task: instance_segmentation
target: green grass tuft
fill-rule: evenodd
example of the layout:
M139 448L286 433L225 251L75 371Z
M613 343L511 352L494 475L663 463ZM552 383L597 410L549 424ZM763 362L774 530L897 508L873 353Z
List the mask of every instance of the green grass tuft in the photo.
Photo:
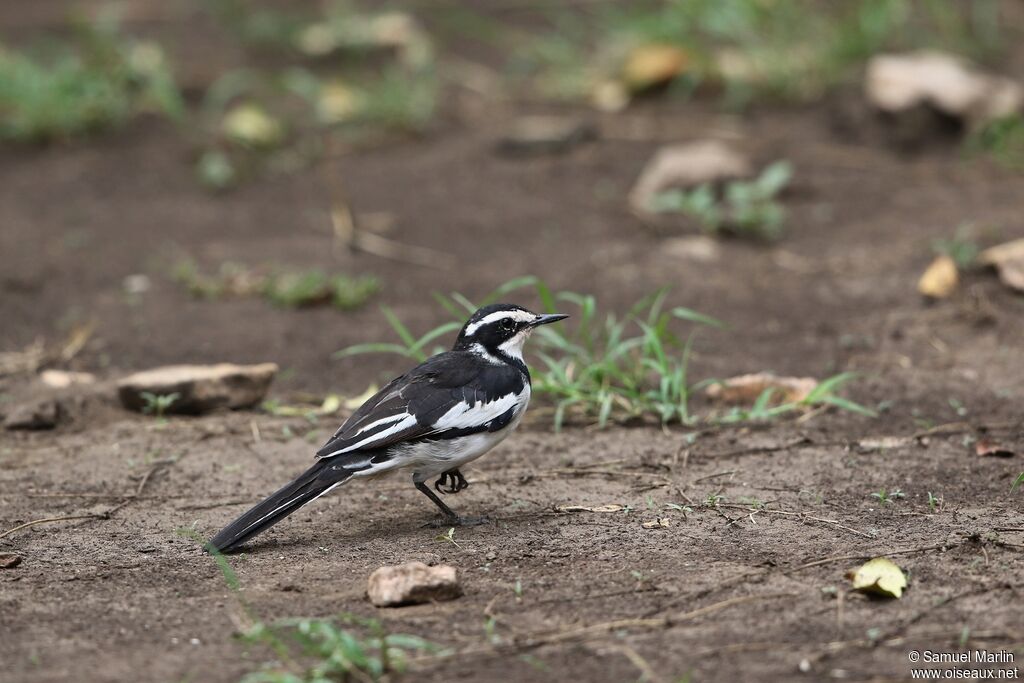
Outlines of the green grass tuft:
M757 178L747 181L731 181L726 183L720 195L711 185L705 184L691 190L669 190L654 197L651 209L660 213L679 212L696 221L704 232L714 235L729 233L761 240L774 240L781 237L785 219L785 209L776 199L789 183L792 175L792 167L788 161L778 161L766 167Z
M554 292L536 277L523 277L504 284L478 304L491 303L518 289L533 288L545 312L569 312L573 317L568 323L538 328L528 349L540 359L532 371L534 395L547 398L553 405L553 422L556 429L572 418L602 425L652 419L664 425L673 423L730 422L773 419L814 406L831 406L865 415L874 415L871 411L834 393L854 376L847 373L823 381L803 402L769 406L771 396L762 397L750 412L736 410L725 416L697 416L690 411L691 394L708 382L693 384L689 376L689 363L694 339L700 328L724 326L719 320L684 307L671 307L666 304L668 290L661 290L640 300L623 316L600 312L595 297L571 292ZM436 344L441 337L451 337L479 305L456 293L449 296L436 295L437 301L453 319L417 337L390 309L382 309L400 340L356 345L336 352L336 359L367 353L396 353L417 362L446 349Z
M155 113L178 120L184 115L184 105L162 50L153 43L130 40L119 34L115 21L106 20L78 26L73 42L59 45L41 57L0 47L0 139L28 142L40 142L74 137L116 127L143 113Z

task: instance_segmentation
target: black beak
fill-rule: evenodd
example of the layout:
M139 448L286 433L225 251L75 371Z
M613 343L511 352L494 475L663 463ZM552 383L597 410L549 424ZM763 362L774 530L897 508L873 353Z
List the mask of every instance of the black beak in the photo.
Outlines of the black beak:
M535 327L552 323L568 318L570 316L566 314L539 314L531 324L531 327Z

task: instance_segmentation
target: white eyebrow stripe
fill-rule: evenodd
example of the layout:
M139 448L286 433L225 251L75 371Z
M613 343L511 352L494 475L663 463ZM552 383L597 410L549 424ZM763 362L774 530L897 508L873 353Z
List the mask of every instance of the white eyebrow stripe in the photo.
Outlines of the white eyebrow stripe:
M474 334L476 330L485 325L504 319L509 318L519 322L525 322L533 320L535 316L528 311L522 310L505 310L501 311L497 311L486 316L477 322L467 325L464 334L469 337Z

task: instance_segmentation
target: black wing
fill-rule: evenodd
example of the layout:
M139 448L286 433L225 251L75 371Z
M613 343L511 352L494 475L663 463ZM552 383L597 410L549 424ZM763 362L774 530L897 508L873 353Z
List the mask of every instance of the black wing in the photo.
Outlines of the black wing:
M512 419L525 383L522 373L510 366L494 364L466 352L447 352L433 357L406 374L394 380L360 407L316 454L320 458L382 449L395 444L427 438L442 439L502 427Z

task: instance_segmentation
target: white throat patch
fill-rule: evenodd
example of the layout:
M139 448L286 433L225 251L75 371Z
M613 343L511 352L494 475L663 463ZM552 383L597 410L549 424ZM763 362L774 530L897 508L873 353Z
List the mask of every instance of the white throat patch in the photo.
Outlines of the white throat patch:
M512 358L523 361L523 347L525 342L529 337L533 330L532 326L522 330L512 337L503 343L498 347L503 353Z

